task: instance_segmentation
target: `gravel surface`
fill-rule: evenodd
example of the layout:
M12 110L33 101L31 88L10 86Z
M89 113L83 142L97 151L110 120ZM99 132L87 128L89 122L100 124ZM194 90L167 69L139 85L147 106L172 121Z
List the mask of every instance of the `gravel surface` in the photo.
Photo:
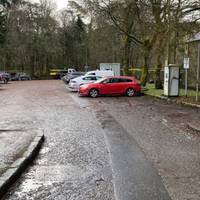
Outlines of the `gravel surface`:
M98 123L94 119L94 114L83 108L76 105L60 81L32 81L28 82L18 82L8 86L3 92L8 93L13 91L16 98L12 100L21 108L25 109L27 118L25 120L27 123L23 126L28 129L34 127L44 129L46 140L39 157L10 191L4 199L19 200L45 199L54 199L58 200L62 199L77 200L95 199L110 200L114 199L114 195L112 179L112 172L110 166L110 162L106 145L104 141L104 134ZM5 117L9 117L9 113ZM10 99L10 103L13 101Z
M29 107L24 103L23 96L21 96L21 92L22 88L12 84L4 85L4 87L0 88L0 175L17 159L24 153L36 134L34 130L31 129L34 127L29 125L33 124L33 118L29 116Z
M28 146L29 146L35 135L36 134L32 131L23 131L25 132L19 131L0 131L0 176L6 171L13 162L22 156L25 151L26 151Z
M97 117L99 111L106 110L118 123L122 125L125 130L135 139L148 160L156 167L163 180L164 184L173 200L200 200L200 136L188 128L188 122L199 123L200 118L200 114L198 109L179 106L175 104L169 104L164 101L151 98L147 96L142 97L129 98L125 97L101 97L93 101L93 106L98 108ZM110 123L108 118L104 123L106 124Z
M89 199L94 200L110 200L115 199L116 191L116 171L111 164L113 157L112 148L106 139L106 132L116 133L117 137L113 143L123 141L124 138L131 140L126 144L137 146L137 151L143 154L148 162L153 166L161 177L165 187L169 193L172 200L200 200L200 137L187 127L188 122L193 122L198 123L200 118L199 111L195 109L169 104L164 101L159 100L146 96L132 98L122 97L100 97L96 99L86 98L80 98L74 93L68 93L63 85L61 81L32 81L13 83L5 87L5 89L0 91L4 98L4 104L14 109L8 112L5 105L3 118L11 128L26 128L30 129L34 127L45 129L46 141L39 157L16 184L4 199L15 199L30 200L34 199L85 200ZM11 119L13 111L18 111L23 110ZM11 91L15 98L8 98ZM114 155L114 160L117 160L117 155ZM163 200L163 198L156 197L159 200ZM121 189L127 184L125 182ZM9 101L5 98L6 94Z

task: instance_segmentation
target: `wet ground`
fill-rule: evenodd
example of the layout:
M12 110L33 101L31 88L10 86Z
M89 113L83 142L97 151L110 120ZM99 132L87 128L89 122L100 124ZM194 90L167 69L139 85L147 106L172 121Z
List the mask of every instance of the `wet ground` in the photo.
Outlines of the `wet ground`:
M172 199L177 200L196 200L200 199L200 135L187 128L188 122L195 122L199 123L200 117L198 110L170 104L144 96L134 99L122 98L114 98L102 99L102 110L106 108L106 112L108 113L133 137L144 153L147 159L154 165L162 179L164 184Z
M0 130L0 177L9 167L12 163L23 155L23 154L27 149L33 139L35 135L35 133L31 131L22 131Z
M162 200L166 199L179 200L200 200L200 136L187 128L187 123L192 121L199 122L199 112L195 109L177 106L145 96L132 98L122 97L102 97L95 99L77 97L76 93L68 93L61 81L32 81L30 82L18 82L10 84L0 92L4 99L5 106L14 105L13 109L21 109L23 114L12 118L12 106L1 118L1 122L5 122L14 128L41 128L45 130L46 141L38 158L11 190L4 199L34 199L85 200L89 199L108 200L116 199L123 200ZM10 93L16 98L11 98Z
M18 105L26 115L25 119L20 115L14 117L12 123L12 110L7 109L8 113L4 117L2 116L1 120L8 121L14 126L18 128L26 127L26 129L37 128L44 129L46 140L38 158L23 175L21 179L16 184L5 199L21 199L25 200L36 199L70 199L74 200L87 199L114 199L114 194L112 180L112 175L108 153L104 138L103 132L98 122L93 119L93 114L86 110L80 108L66 91L63 84L59 81L32 81L28 82L14 82L6 87L1 94L4 98L9 96L13 90L15 98L10 98L9 103ZM9 112L11 118L9 120Z

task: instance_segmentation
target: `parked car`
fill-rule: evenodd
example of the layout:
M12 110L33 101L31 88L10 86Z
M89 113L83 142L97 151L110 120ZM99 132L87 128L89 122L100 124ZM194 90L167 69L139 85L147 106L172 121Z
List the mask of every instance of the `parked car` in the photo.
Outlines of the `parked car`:
M103 77L110 76L114 76L114 72L110 70L96 70L94 71L90 71L85 74L86 75L91 75Z
M69 83L69 89L72 91L78 91L80 86L85 84L94 82L102 78L103 77L95 76L81 76L74 79L71 79Z
M76 78L80 76L82 76L86 73L82 72L71 72L73 73L69 73L62 78L62 79L65 83L69 83L70 80Z
M17 73L15 72L11 72L10 75L10 79L11 81L15 81L19 78L17 78Z
M23 72L18 72L20 73L13 72L15 73L11 73L11 78L9 78L13 81L27 80L31 80L31 79L30 75L27 74Z
M30 75L27 74L23 72L18 74L19 80L31 80L31 79Z
M93 83L91 83L80 86L79 90L79 94L82 96L89 96L94 98L100 95L112 95L117 94L122 95L126 95L129 97L135 96L136 94L141 92L141 87L139 83L136 79L132 77L120 76L115 76L111 77L103 78Z
M60 73L60 79L61 79L68 74L71 74L76 72L77 71L73 68L69 68L66 70L61 70ZM83 75L83 74L82 73L82 75ZM74 78L75 78L75 77L74 76Z
M0 72L1 78L2 80L1 81L5 84L7 84L10 79L10 74L6 72Z
M0 76L0 84L5 84L4 83L4 79L1 73ZM0 86L1 86L2 85L0 85Z
M63 77L67 74L69 73L76 72L76 70L72 68L64 69L52 68L54 69L50 69L50 75L49 73L50 77L52 77L54 79L62 79L62 77Z

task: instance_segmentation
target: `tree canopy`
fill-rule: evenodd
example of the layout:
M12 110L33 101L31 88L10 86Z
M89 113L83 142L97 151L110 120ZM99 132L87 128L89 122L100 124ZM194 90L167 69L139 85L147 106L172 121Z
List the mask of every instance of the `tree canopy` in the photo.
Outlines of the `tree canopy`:
M50 68L61 68L74 67L83 72L85 65L89 65L90 69L98 67L99 63L104 62L120 62L124 69L124 73L129 73L129 67L142 67L143 73L141 80L145 85L147 78L149 68L154 68L156 72L155 76L157 87L160 87L160 71L166 62L180 64L184 50L184 42L185 38L199 32L200 12L200 2L197 0L190 1L184 0L84 0L79 0L69 1L68 7L56 13L54 4L50 1L46 0L42 0L38 3L34 3L24 0L0 0L0 66L1 70L9 70L26 71L35 76L44 76L48 74Z

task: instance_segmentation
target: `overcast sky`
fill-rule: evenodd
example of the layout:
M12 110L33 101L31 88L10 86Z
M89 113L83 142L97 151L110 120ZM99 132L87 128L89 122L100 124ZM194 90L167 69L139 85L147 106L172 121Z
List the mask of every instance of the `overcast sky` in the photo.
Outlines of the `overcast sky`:
M67 3L68 0L53 0L57 3L58 9L62 9L62 8L66 7Z
M68 0L54 0L52 1L56 2L58 10L66 7L67 5ZM31 0L29 1L39 2L39 0Z

